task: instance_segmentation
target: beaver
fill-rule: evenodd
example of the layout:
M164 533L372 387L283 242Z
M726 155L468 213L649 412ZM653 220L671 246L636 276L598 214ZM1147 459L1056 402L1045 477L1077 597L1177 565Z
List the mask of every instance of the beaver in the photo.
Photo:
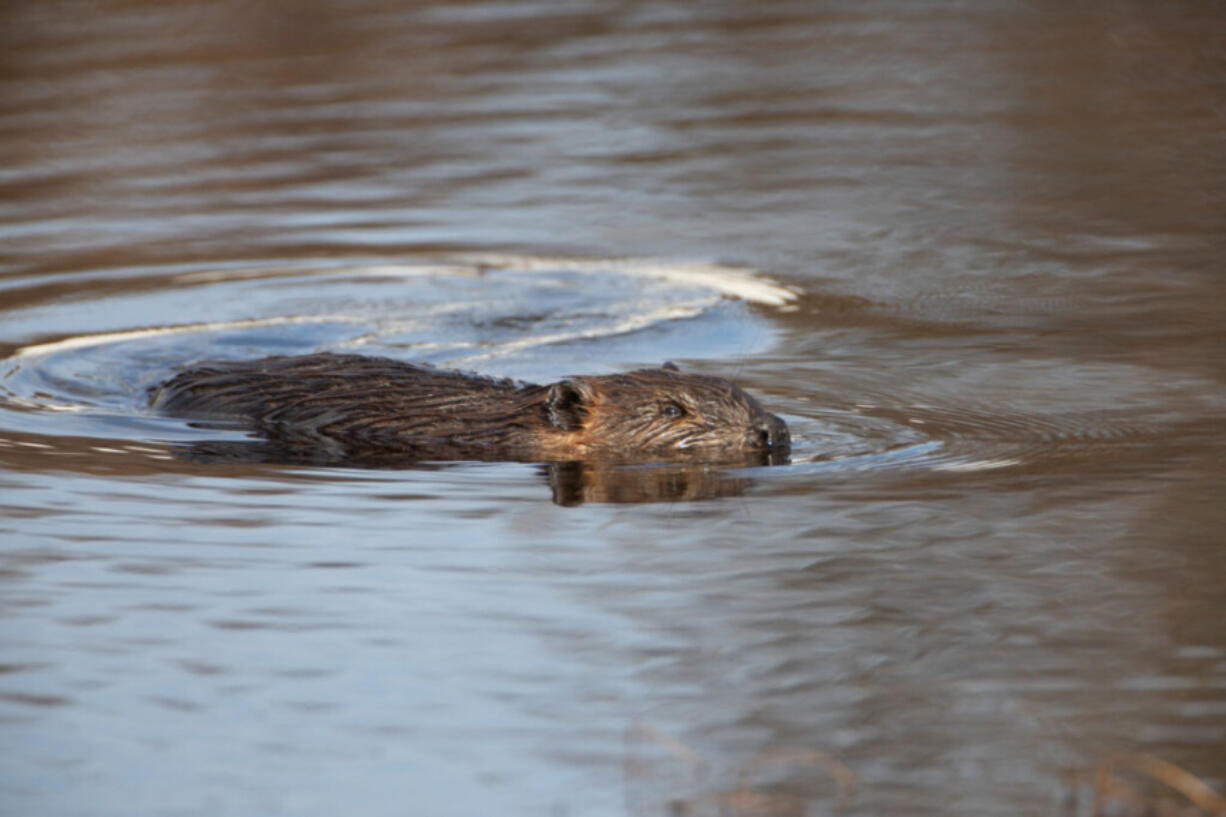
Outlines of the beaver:
M551 462L593 460L612 462L730 462L762 465L786 460L791 439L786 424L734 384L716 377L681 373L674 364L610 375L570 377L544 386L360 355L321 353L303 356L267 358L253 361L204 363L183 372L151 390L151 406L166 413L255 432L266 441L259 459L364 464L449 460Z

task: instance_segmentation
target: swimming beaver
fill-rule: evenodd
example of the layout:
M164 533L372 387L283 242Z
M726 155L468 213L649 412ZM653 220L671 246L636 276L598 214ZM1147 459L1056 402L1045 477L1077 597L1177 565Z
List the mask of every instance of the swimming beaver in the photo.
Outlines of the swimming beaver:
M720 378L680 373L673 365L612 375L573 377L545 386L414 365L385 358L323 353L297 357L273 357L255 361L208 363L181 373L152 391L152 407L177 415L222 422L253 430L273 445L263 459L380 463L459 459L537 461L605 460L619 462L697 461L765 464L786 459L790 438L785 423L736 386Z

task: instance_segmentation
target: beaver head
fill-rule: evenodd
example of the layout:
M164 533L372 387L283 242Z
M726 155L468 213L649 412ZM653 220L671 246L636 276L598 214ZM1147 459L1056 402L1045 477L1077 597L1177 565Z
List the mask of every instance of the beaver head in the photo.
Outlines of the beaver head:
M549 386L542 407L548 425L559 433L547 433L542 448L573 457L576 453L619 459L650 455L710 460L728 456L739 459L752 454L765 455L772 460L785 457L791 443L787 426L781 419L763 409L754 398L722 378L680 373L676 366L667 363L663 368L639 370L615 375L572 377Z

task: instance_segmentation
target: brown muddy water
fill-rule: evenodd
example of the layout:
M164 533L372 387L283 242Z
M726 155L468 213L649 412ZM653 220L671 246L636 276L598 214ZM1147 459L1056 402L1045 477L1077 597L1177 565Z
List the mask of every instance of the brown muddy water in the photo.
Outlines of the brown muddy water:
M1034 815L1090 813L1087 772L1120 754L1154 756L1226 791L1226 8L1219 3L626 3L128 2L7 2L0 16L0 812L13 815L633 815L712 814ZM369 352L536 380L661 363L732 378L789 421L797 442L791 464L733 471L455 463L382 470L195 461L182 453L201 441L236 438L148 412L145 390L191 361L325 350Z

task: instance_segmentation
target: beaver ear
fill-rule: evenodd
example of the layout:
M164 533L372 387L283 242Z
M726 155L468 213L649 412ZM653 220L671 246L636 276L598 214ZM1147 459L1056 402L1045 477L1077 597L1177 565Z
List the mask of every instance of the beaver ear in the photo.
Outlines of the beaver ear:
M544 406L546 417L554 427L567 431L575 431L582 427L587 416L592 395L584 383L574 380L564 380L550 385Z
M666 371L675 372L680 372L679 368L673 361L667 361L662 364L661 369Z

